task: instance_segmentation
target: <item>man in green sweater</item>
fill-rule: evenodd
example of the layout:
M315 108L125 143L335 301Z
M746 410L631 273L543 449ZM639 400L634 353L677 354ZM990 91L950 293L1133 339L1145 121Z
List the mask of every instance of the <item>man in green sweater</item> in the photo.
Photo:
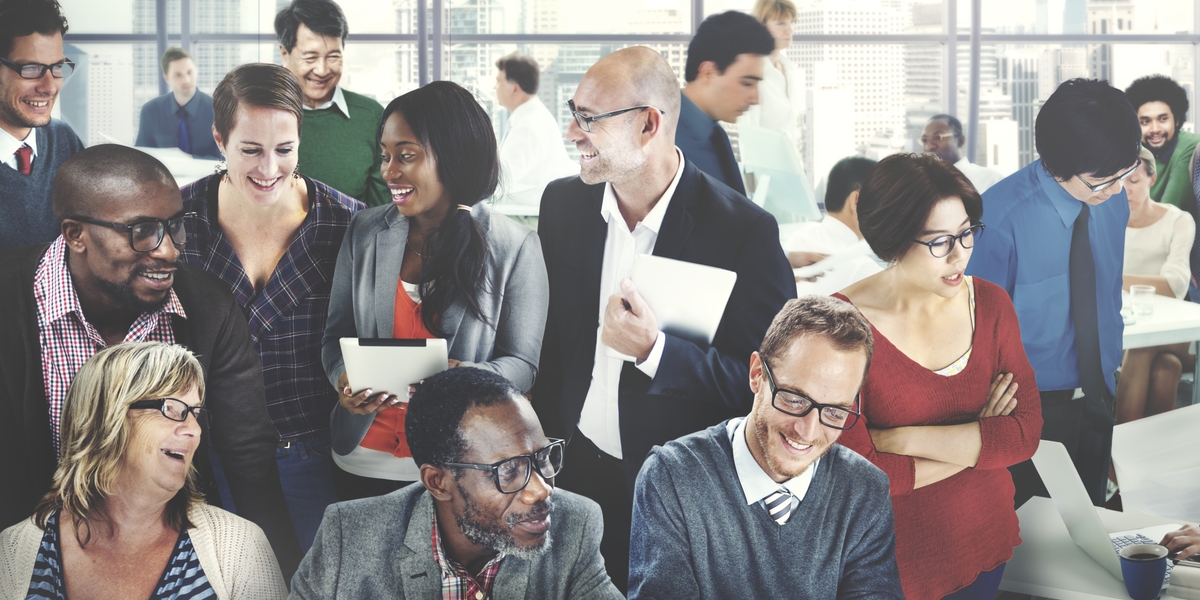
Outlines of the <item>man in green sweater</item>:
M1150 196L1157 201L1172 204L1190 213L1194 218L1197 214L1189 163L1200 139L1198 135L1180 130L1186 120L1189 103L1186 91L1170 78L1160 75L1152 75L1135 80L1126 90L1127 98L1136 111L1142 130L1142 143L1155 156L1158 178L1151 187Z
M339 84L343 66L344 45L348 32L347 21L339 6L331 0L295 0L276 15L275 24L283 65L298 77L304 96L304 115L299 156L299 171L371 206L378 206L390 201L390 194L380 174L380 157L376 135L383 109L377 101L344 89Z

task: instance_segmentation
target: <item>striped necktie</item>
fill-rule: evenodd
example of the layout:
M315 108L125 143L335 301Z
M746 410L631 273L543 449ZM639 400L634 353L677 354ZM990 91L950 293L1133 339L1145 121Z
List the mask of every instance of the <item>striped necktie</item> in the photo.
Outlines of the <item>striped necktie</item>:
M792 514L795 496L790 491L782 487L777 491L772 493L764 499L766 509L773 520L780 526L786 524Z

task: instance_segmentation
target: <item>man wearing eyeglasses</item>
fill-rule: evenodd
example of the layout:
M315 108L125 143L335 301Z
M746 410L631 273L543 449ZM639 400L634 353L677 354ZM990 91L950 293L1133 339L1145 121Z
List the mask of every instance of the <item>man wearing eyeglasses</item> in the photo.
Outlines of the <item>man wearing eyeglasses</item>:
M409 448L420 467L420 481L388 495L331 505L327 510L316 539L292 582L292 599L360 598L547 599L623 599L605 572L599 546L603 524L599 508L589 499L555 488L555 477L563 470L563 440L547 439L532 407L517 388L504 377L481 369L465 367L448 370L425 380L412 397L405 417Z
M0 368L0 528L25 519L49 488L59 459L59 423L70 382L89 357L108 346L135 341L156 341L186 346L199 358L206 376L208 424L202 424L208 450L197 453L195 462L207 500L219 503L209 455L220 459L235 505L224 507L260 525L270 541L285 575L295 570L301 556L282 492L274 456L278 437L267 411L260 362L249 335L246 319L226 286L217 279L178 261L187 233L179 188L168 170L153 157L124 145L99 145L81 151L63 163L53 183L53 207L63 232L52 243L21 246L0 255Z
M961 153L966 141L960 121L952 115L940 114L930 118L925 127L919 140L924 152L937 154L941 159L952 164L964 174L980 194L1002 179L1002 175L994 169L977 165L970 161Z
M1121 361L1123 324L1120 314L1125 232L1130 213L1122 182L1138 169L1142 134L1136 112L1122 92L1099 80L1075 79L1063 83L1048 99L1035 120L1035 142L1040 158L989 189L982 197L989 233L978 240L966 274L982 277L1007 289L1017 313L1025 352L1036 373L1043 415L1042 438L1064 443L1095 506L1104 505L1114 418L1115 373ZM1027 461L1010 468L1014 481L1016 506L1020 506L1032 495L1048 495L1031 462Z
M812 295L788 302L772 322L759 349L750 356L749 379L755 402L748 417L735 418L653 449L637 480L631 544L629 598L831 598L903 598L895 559L893 517L886 475L860 455L836 443L842 432L859 425L859 394L874 350L871 327L853 306L829 297Z
M0 251L21 245L52 240L58 234L58 223L51 210L50 190L57 170L63 161L83 148L83 144L69 125L50 116L59 92L74 66L63 54L63 36L69 27L56 0L0 0L0 164L0 198L4 198L4 217L0 221Z
M780 244L777 221L768 213L699 168L675 146L680 100L676 76L664 58L649 47L632 47L607 55L586 72L569 104L573 115L566 137L580 149L581 176L550 182L542 198L538 231L548 268L550 303L533 401L549 434L570 439L569 458L575 468L568 471L560 486L597 501L604 512L606 532L601 548L610 574L620 590L626 586L633 481L651 447L748 412L752 399L744 384L747 374L746 358L758 345L774 314L796 293L793 274ZM635 255L648 254L735 271L737 278L711 344L667 333L630 278Z

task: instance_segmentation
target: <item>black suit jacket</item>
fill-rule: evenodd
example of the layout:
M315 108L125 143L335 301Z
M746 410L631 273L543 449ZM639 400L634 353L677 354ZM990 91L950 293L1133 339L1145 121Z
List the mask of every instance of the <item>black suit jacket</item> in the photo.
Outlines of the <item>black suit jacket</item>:
M754 398L748 386L749 357L759 346L769 324L786 301L796 296L793 272L782 249L774 217L688 162L666 213L652 254L734 271L738 278L710 348L667 334L663 356L653 381L631 363L624 363L618 393L622 449L630 490L650 448L750 411ZM577 176L552 182L543 194L538 227L549 276L550 303L538 374L531 396L547 435L568 438L574 433L591 380L600 308L600 282L607 226L600 212L605 184L585 185Z
M261 364L250 339L246 319L226 285L214 276L180 262L172 285L188 318L172 317L176 342L190 349L200 361L206 376L205 406L211 411L211 425L203 430L203 441L194 458L207 500L220 505L205 447L211 445L220 456L239 515L258 524L265 532L287 577L297 568L301 555L282 492L274 454L279 437L267 413ZM58 461L53 448L45 391L33 285L35 270L48 245L38 244L16 248L0 255L0 348L0 530L30 517L39 499L49 490Z

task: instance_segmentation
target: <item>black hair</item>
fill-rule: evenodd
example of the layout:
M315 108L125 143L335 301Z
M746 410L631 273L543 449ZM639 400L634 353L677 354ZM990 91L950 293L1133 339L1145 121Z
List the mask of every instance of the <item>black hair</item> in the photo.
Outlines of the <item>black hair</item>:
M508 81L516 83L526 94L536 94L539 87L539 66L534 58L523 55L518 52L513 52L496 60L496 67L505 72L505 77Z
M824 201L826 212L838 212L844 209L847 197L853 192L861 189L864 183L877 161L862 157L848 157L837 162L830 171L827 181L827 187Z
M1100 80L1077 78L1063 82L1047 100L1037 115L1035 123L1035 144L1043 166L1052 176L1061 181L1083 174L1089 174L1098 179L1118 174L1131 166L1138 157L1142 135L1136 112L1123 92Z
M460 462L467 448L461 425L467 411L474 406L491 406L507 401L524 400L519 389L504 377L490 371L472 367L460 367L447 370L424 380L410 400L405 417L405 428L408 444L412 457L418 466L428 464L439 466L449 462Z
M963 130L961 122L954 116L947 114L939 114L930 118L926 123L938 120L945 121L953 131L956 136L961 137L963 136Z
M297 33L301 23L314 33L327 37L339 38L344 48L348 33L347 21L340 7L331 0L293 0L291 4L283 9L276 15L274 26L279 43L288 53L293 50L297 42Z
M384 126L392 114L398 112L403 116L420 144L436 162L438 178L450 197L451 209L440 227L428 235L420 252L424 259L419 283L423 307L421 313L423 325L433 334L442 335L438 321L446 309L457 300L464 300L468 313L484 322L480 299L485 291L484 267L489 253L484 233L469 211L459 210L458 205L472 207L493 194L499 182L499 162L496 138L489 118L470 92L451 81L435 81L392 100L384 110L377 135L377 142L381 140Z
M1178 83L1168 77L1161 75L1151 75L1134 80L1124 92L1135 111L1148 102L1160 101L1167 104L1175 121L1176 133L1186 121L1190 105L1187 93Z
M64 36L68 30L68 23L57 0L0 0L0 56L7 58L11 52L16 38L30 35L37 33L50 36L57 32Z
M178 186L170 172L157 158L132 147L116 144L104 144L85 148L64 161L57 170L52 186L52 210L57 220L73 216L90 216L97 204L125 194L124 190L139 189L155 182L178 195Z
M685 82L695 81L701 63L711 61L715 63L719 73L723 73L734 62L739 54L770 55L775 49L775 41L767 28L760 22L748 14L736 11L728 11L707 18L701 23L688 46L685 70Z

